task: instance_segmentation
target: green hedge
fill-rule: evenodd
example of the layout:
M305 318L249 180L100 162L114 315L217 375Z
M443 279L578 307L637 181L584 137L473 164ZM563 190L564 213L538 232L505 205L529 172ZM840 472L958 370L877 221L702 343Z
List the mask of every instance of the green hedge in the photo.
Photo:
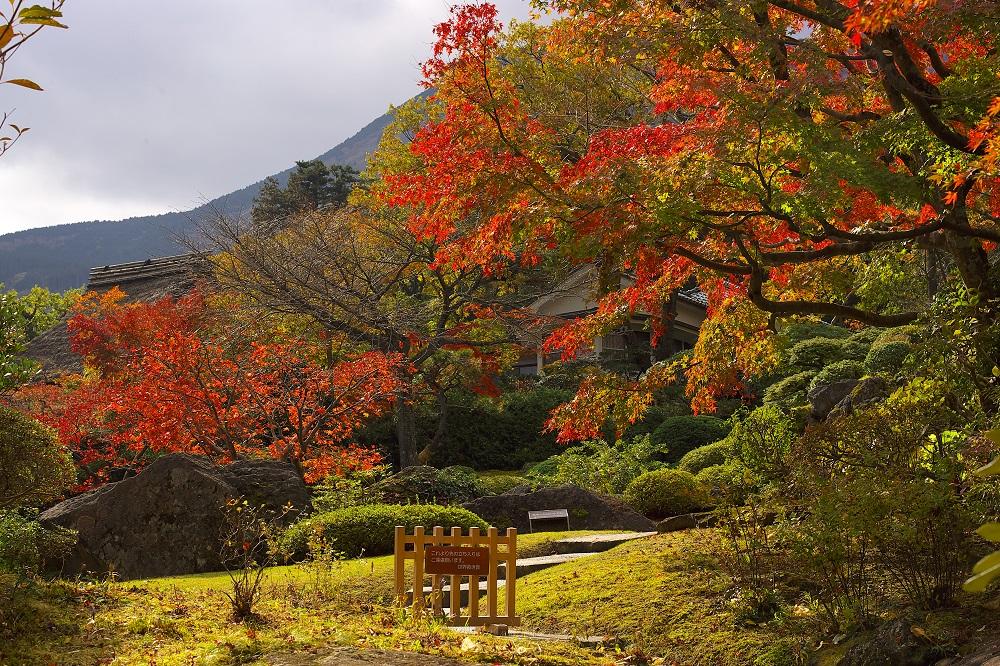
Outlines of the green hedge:
M789 407L806 402L806 393L812 380L816 376L816 371L804 371L785 378L773 384L766 389L763 402L777 404Z
M802 341L813 338L843 339L851 335L851 331L843 327L813 322L795 322L781 327L779 333L789 346L793 346Z
M842 360L829 365L819 372L811 381L809 387L810 391L822 386L828 385L839 382L858 379L865 374L865 366L860 362L852 360Z
M679 416L666 418L650 437L651 442L655 448L660 449L663 460L667 462L677 462L690 451L701 446L724 439L729 430L729 425L724 421L715 417L705 416Z
M912 348L912 344L902 341L891 341L873 346L865 359L865 368L871 373L883 373L891 375L895 375L899 373Z
M643 474L630 483L624 493L624 500L637 511L653 519L660 519L675 515L687 513L706 507L709 503L708 495L692 474L683 470L669 469L661 469Z
M813 369L817 370L844 358L846 353L844 340L818 337L804 340L794 345L789 352L789 360L794 366L804 369Z
M711 466L724 464L731 455L731 443L727 440L722 440L693 449L684 455L677 464L677 468L697 475L701 470Z
M396 525L403 525L409 530L421 525L428 529L438 525L450 530L454 525L466 529L471 527L488 528L488 524L478 516L466 509L427 504L421 505L403 505L373 504L338 510L309 517L296 523L286 531L281 540L283 550L295 559L307 555L310 539L321 538L336 552L348 557L390 554L394 548L394 534Z

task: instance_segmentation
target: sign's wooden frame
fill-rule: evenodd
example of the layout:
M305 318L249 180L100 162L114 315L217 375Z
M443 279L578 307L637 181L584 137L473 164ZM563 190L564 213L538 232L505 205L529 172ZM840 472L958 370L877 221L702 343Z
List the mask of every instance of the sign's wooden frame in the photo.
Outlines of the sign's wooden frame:
M517 529L509 528L504 536L499 535L497 528L491 526L484 537L478 527L470 528L468 536L463 536L461 527L453 527L447 535L443 527L437 525L428 536L423 526L414 527L414 535L407 535L405 526L395 526L395 590L399 604L404 607L407 603L406 576L406 561L413 562L413 586L412 605L414 616L419 616L429 609L434 616L441 617L451 626L477 626L498 625L517 626L521 623L515 611L516 589ZM431 591L429 598L424 594L425 570L425 549L431 546L470 547L487 547L489 551L489 566L486 581L487 606L485 615L480 615L480 583L483 576L443 575L430 575ZM505 572L503 615L499 614L498 570L502 563ZM467 614L462 615L461 586L463 580L468 582L468 597ZM447 618L444 613L443 588L445 578L450 579L450 594Z

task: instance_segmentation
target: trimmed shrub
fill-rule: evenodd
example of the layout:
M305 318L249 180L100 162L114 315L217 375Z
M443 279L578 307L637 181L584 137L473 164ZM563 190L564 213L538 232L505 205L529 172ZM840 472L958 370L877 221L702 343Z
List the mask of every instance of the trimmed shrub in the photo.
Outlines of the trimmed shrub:
M865 367L868 372L895 375L902 369L904 363L912 348L910 343L902 341L891 341L872 347L865 359Z
M18 411L0 406L0 509L38 506L61 496L64 490L74 482L75 474L72 459L68 451L59 444L55 431Z
M805 340L813 338L820 338L841 339L849 336L851 331L843 327L814 322L796 322L781 327L779 333L789 346L793 346Z
M793 365L805 369L819 369L844 358L845 350L845 344L844 340L818 337L805 340L794 345L789 352L789 359Z
M843 360L831 364L819 372L811 381L809 387L810 391L818 387L844 381L857 379L861 377L865 374L865 368L863 364L857 361L851 360Z
M778 404L790 407L807 401L806 394L810 383L817 373L813 371L805 371L790 376L769 386L765 391L764 402Z
M439 525L448 529L455 526L465 529L471 527L488 528L486 522L466 509L427 504L421 505L402 505L375 504L348 508L312 516L296 523L288 529L281 539L281 547L289 556L300 558L307 554L309 541L320 537L336 552L348 557L387 554L393 552L395 527L401 524L410 530L417 526L424 526L427 530Z
M696 475L705 468L724 464L731 455L731 445L728 438L717 442L699 447L690 451L681 458L676 467Z
M897 341L914 343L919 340L924 331L920 325L913 324L886 329L872 342L873 346L879 346L888 342L897 342Z
M624 499L637 511L653 519L662 519L670 516L688 513L705 507L710 503L706 492L691 473L682 470L670 469L660 469L643 474L631 482L625 490Z
M665 462L677 462L690 451L701 446L724 439L729 430L729 425L723 420L708 416L679 416L665 419L650 438L652 445L660 451L659 455Z
M870 348L870 345L848 339L844 342L842 350L843 352L843 358L847 360L852 360L860 362L864 361Z
M695 476L696 482L701 485L709 496L719 502L723 500L732 504L740 504L745 501L750 490L750 479L745 467L734 460L723 464L712 465L701 470Z
M397 474L382 480L372 486L372 492L382 503L389 504L429 503L446 504L462 503L479 497L478 481L473 469L455 466L441 470L428 466L414 466L402 470Z
M531 481L525 477L516 475L490 475L479 477L479 485L483 493L487 495L500 495L515 487L522 485L533 485Z
M849 341L858 343L867 347L871 347L875 343L878 338L886 332L886 329L875 327L867 327L854 332L848 339Z

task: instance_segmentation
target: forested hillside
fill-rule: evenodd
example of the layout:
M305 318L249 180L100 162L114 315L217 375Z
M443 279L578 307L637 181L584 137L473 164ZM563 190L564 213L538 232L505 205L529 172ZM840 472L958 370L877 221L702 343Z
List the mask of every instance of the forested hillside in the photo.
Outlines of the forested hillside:
M263 184L262 180L220 197L189 211L131 218L119 221L95 221L74 223L16 232L0 236L0 283L24 292L36 285L59 291L82 286L86 281L88 269L92 267L181 253L185 250L178 242L178 236L196 229L198 222L214 211L220 210L229 214L237 214L248 210ZM359 169L363 168L367 154L374 150L384 129L390 123L391 115L385 114L370 123L353 136L318 157L328 164L345 164ZM291 167L273 176L284 186L291 171Z

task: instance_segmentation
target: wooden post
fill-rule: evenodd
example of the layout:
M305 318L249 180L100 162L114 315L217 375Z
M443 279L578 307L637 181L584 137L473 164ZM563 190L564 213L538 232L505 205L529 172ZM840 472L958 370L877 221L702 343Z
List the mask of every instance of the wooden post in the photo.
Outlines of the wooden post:
M419 617L423 612L426 607L426 601L423 594L424 576L423 572L424 562L423 554L424 552L424 534L425 528L422 526L416 526L414 530L414 580L413 587L414 615Z
M496 527L491 526L488 530L488 543L490 564L487 579L487 597L488 615L492 618L497 616L498 605L497 601L497 567L499 560L497 557L497 549L498 545L497 540L498 532ZM509 578L509 570L507 573Z
M507 533L508 553L506 561L506 579L505 586L506 594L505 615L510 618L515 617L516 579L516 544L517 532L516 528L508 528Z
M480 600L479 593L479 585L481 578L478 574L473 576L469 576L469 614L470 624L474 625L478 619L479 615L479 604ZM476 549L480 544L480 527L471 527L469 531L470 535L470 546Z
M395 582L397 602L400 606L405 606L405 563L406 541L406 531L404 526L395 526L395 543L394 547L395 557Z

